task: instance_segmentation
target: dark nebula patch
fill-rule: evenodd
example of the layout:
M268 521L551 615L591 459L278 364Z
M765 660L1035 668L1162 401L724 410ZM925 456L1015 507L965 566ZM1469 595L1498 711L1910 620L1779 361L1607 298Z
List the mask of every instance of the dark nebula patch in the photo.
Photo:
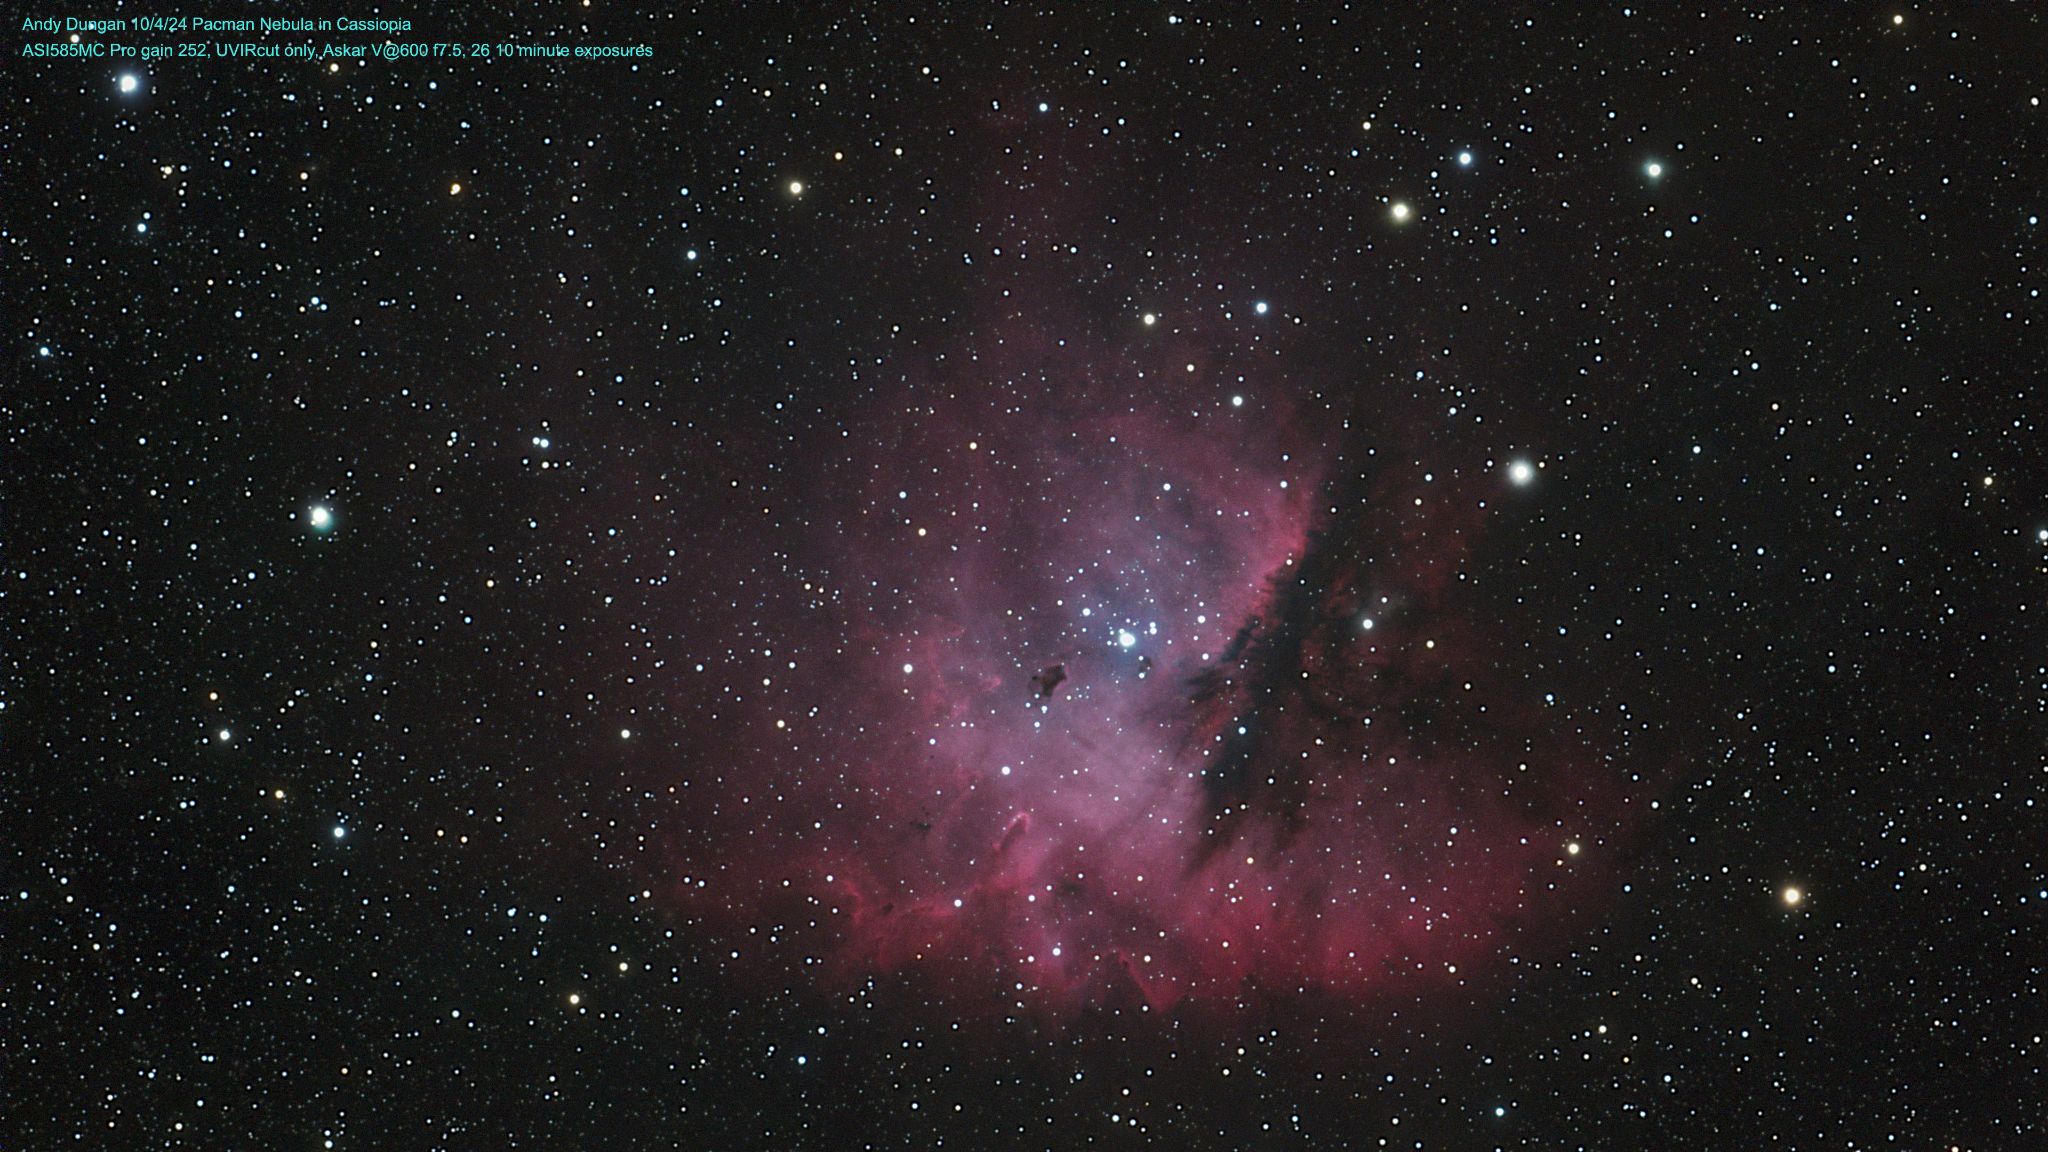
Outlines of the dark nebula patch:
M1047 667L1030 679L1037 697L1043 699L1052 697L1067 678L1065 664L1054 664Z

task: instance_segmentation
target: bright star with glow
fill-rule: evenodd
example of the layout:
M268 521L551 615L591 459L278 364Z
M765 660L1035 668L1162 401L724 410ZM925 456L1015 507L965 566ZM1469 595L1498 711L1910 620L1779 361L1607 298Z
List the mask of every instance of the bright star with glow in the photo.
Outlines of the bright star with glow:
M1127 649L1133 647L1137 641L1137 636L1128 630L1119 630L1117 637L1117 641L1120 646Z
M1804 901L1804 893L1797 886L1787 886L1781 893L1782 900L1789 907L1795 907Z
M1509 480L1517 486L1526 486L1533 481L1535 474L1534 468L1527 462L1518 460L1511 463L1508 470Z
M1403 201L1394 201L1390 208L1390 213L1395 223L1404 223L1410 218L1412 211L1409 205Z
M1260 301L1255 304L1254 309L1255 313L1259 315L1265 315L1268 311L1268 306L1266 302Z
M788 185L788 190L791 196L801 196L804 191L804 185L799 181L791 180Z
M1468 167L1472 165L1473 161L1473 155L1468 151L1461 151L1457 157L1458 164L1463 167Z
M338 841L342 839L346 836L346 828L341 825L336 825L332 830L332 835L334 839Z
M125 73L120 76L118 83L119 90L123 93L132 93L138 90L141 82L138 76L132 73Z
M323 532L330 530L334 522L332 510L328 506L316 504L310 507L306 514L309 525L316 531Z
M1664 171L1663 165L1659 162L1653 161L1646 164L1644 171L1648 177L1654 180L1660 178Z

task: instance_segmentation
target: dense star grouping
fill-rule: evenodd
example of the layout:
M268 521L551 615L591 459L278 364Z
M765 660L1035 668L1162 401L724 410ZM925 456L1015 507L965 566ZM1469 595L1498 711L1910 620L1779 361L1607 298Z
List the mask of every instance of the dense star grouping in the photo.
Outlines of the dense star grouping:
M347 16L405 27L336 32L333 59L91 56L93 45L158 36L118 7L76 36L24 24L0 146L9 357L0 530L0 780L0 1145L34 1148L2031 1148L2042 1144L2048 524L2041 449L2041 15L2025 6L1505 9L1497 5L618 9L522 13L465 4ZM397 41L484 45L482 56L379 53Z

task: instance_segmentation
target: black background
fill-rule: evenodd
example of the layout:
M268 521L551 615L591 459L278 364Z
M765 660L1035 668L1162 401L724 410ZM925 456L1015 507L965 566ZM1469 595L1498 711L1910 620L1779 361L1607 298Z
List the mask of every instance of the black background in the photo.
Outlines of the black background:
M2032 6L1186 6L714 8L641 16L604 3L546 14L422 6L412 40L654 44L652 62L12 61L5 126L4 650L0 1146L61 1147L2034 1148L2042 1138L2048 537L2040 399L2043 28ZM778 631L761 557L833 556L846 525L812 517L816 453L870 408L938 385L893 365L948 349L1014 285L1056 310L1076 339L1121 342L1147 309L1212 347L1247 340L1247 282L1281 310L1260 346L1266 392L1377 389L1404 415L1470 404L1491 421L1471 456L1527 444L1545 459L1542 503L1494 540L1534 615L1616 643L1549 642L1590 667L1588 713L1666 781L1614 873L1618 894L1445 1004L1249 994L1235 1014L1177 1021L1105 1004L1064 1021L977 1021L914 971L878 974L861 996L735 980L716 932L649 899L692 810L659 789L714 720L667 679ZM1023 273L985 254L1008 243L1047 253Z

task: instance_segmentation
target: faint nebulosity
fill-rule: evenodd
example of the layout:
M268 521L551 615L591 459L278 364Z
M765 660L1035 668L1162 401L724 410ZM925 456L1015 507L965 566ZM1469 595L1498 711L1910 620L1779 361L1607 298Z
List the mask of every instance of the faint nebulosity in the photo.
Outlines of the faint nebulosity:
M2043 16L2025 6L1508 9L1491 6L616 7L516 12L467 5L359 14L412 25L334 39L524 45L489 59L31 58L16 47L0 240L8 257L0 736L14 753L0 829L0 1145L40 1148L2024 1149L2044 1140L2041 1003L2048 944L2048 484L2039 375ZM176 40L102 28L80 42Z

